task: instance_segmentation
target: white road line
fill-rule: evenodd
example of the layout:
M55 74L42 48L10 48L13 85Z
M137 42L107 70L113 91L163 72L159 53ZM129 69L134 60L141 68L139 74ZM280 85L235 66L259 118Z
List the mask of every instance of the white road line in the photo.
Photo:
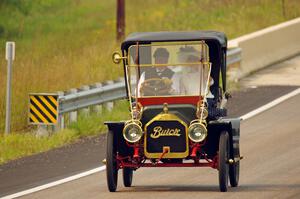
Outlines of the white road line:
M106 166L102 166L91 170L74 175L63 179L46 184L36 187L26 190L16 193L11 195L5 196L1 198L0 199L10 199L19 197L36 192L49 188L62 184L68 182L84 177L85 177L92 174L105 170Z
M261 106L261 107L254 110L240 117L242 120L246 120L271 108L288 99L299 94L300 92L300 88L297 89L287 94L276 99L265 105Z
M11 195L5 196L1 198L0 199L11 199L23 196L49 188L65 183L96 173L102 171L104 171L106 167L105 166L101 166L91 170L75 175L56 181L33 188L16 193ZM297 89L285 95L280 97L265 105L246 114L240 117L242 120L246 120L273 107L286 100L290 98L299 94L300 94L300 88Z

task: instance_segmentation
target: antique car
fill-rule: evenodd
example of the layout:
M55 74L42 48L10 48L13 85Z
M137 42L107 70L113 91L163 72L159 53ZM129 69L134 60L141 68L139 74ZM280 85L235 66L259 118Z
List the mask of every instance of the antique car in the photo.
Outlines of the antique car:
M227 114L226 103L230 96L226 89L226 63L227 39L224 33L212 31L192 31L190 32L147 32L130 34L121 44L122 55L116 51L113 55L113 62L117 64L122 62L124 71L127 96L129 101L130 117L129 121L105 122L108 128L106 157L104 161L106 165L107 183L109 191L115 192L117 188L118 171L123 169L123 182L125 187L131 187L134 171L142 167L210 167L218 170L219 186L220 191L226 192L228 188L228 180L232 187L238 187L240 162L239 138L240 134L240 118L226 118Z

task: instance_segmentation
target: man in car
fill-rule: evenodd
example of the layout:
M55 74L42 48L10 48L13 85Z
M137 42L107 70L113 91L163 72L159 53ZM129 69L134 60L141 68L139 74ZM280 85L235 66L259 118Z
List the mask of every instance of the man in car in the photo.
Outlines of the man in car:
M171 94L176 93L178 89L176 85L174 77L174 71L171 70L167 65L169 61L169 53L167 49L161 47L156 49L153 55L154 59L154 62L155 66L153 67L146 68L144 72L142 74L139 80L138 87L138 89L141 93L138 95L167 95ZM150 82L148 83L150 84L143 83L146 81L147 83L147 80L154 80Z

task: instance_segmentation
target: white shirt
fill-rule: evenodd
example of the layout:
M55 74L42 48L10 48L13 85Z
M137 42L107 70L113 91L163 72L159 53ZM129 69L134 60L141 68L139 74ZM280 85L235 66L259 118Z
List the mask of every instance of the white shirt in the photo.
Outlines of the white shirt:
M186 73L182 75L180 82L181 89L180 89L182 94L187 95L199 95L200 93L200 84L201 86L201 95L204 95L206 85L206 81L200 82L200 77L199 72L194 72L192 73ZM210 77L210 81L207 90L208 88L208 93L207 98L214 98L214 96L211 92L210 90L210 86L214 84L214 80Z

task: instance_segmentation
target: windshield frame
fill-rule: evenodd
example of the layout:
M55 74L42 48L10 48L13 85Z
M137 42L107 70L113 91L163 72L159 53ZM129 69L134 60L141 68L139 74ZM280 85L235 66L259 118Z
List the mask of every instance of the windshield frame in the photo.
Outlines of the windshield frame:
M152 42L148 44L141 44L137 43L133 45L130 46L127 50L127 63L126 65L130 67L136 67L138 66L149 67L153 66L151 67L169 66L170 64L152 64L154 63L148 64L131 64L132 59L130 53L132 48L138 46L138 48L143 47L150 47L148 46L155 47L164 47L168 46L185 45L200 45L201 47L201 53L203 53L203 47L201 46L205 46L207 49L208 47L204 40L199 40L201 41L179 41L169 42L171 41L165 42ZM172 63L172 65L176 66L177 65L194 65L199 64L204 62L190 63L185 62L187 63L181 62L183 63ZM208 60L204 60L207 62L209 61L209 55L200 54L202 58L204 56L208 57Z
M171 65L169 64L171 63L163 64L158 64L154 63L148 64L139 64L137 60L137 64L133 63L132 58L133 57L130 53L132 48L140 49L140 47L162 47L178 45L177 46L183 45L187 46L192 45L196 45L200 46L201 51L199 51L200 59L198 62L190 63L191 62L174 63L170 64L173 66L180 66L180 67L197 65L201 64L203 66L208 66L210 71L211 71L211 64L209 61L209 50L208 46L204 40L199 41L195 41L165 42L154 42L149 44L145 44L139 45L137 42L135 45L131 45L126 52L127 59L126 62L125 68L126 68L125 72L127 77L128 88L127 88L129 96L129 97L136 98L154 98L161 97L165 98L172 97L170 98L177 97L185 97L183 96L190 97L201 96L201 94L185 95L181 94L177 95L160 95L146 96L142 96L138 95L137 90L135 85L135 89L136 90L132 89L132 85L134 85L134 80L137 84L141 74L139 71L134 78L129 71L133 70L140 71L142 67L153 67L153 68L166 66L166 67ZM139 54L138 49L136 54L139 58ZM152 57L152 52L151 55Z

